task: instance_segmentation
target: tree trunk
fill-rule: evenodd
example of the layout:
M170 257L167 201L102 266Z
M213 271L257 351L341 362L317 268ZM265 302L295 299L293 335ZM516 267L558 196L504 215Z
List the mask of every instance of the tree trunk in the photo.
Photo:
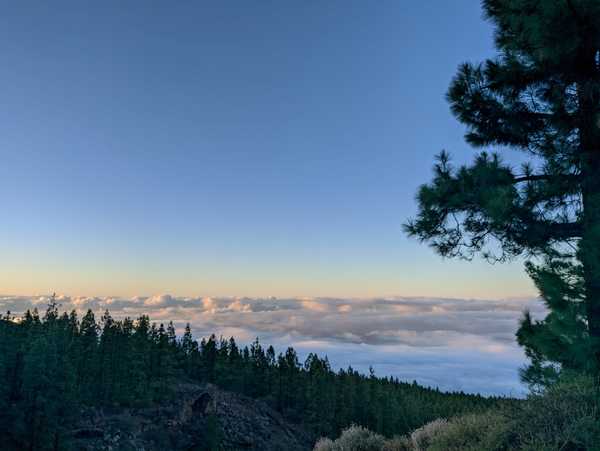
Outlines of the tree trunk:
M586 303L586 311L589 332L595 357L595 373L600 372L600 75L596 60L598 50L591 45L586 45L580 55L578 67L582 77L578 87L578 94L580 113L579 129L582 184L582 193L583 215L582 220L583 234L580 246L579 258L583 266Z
M583 265L588 327L596 360L596 371L600 371L600 152L596 151L594 156L585 163L585 173L583 189L583 235L580 248L580 259Z

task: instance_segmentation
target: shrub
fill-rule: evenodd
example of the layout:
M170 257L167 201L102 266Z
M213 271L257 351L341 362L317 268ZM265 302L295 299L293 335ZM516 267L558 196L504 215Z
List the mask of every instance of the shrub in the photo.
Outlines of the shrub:
M315 451L515 451L600 451L600 386L590 377L564 373L556 383L547 387L543 392L530 395L527 399L505 405L497 410L478 414L468 414L447 420L437 419L412 432L409 436L398 437L388 440L360 426L353 426L345 430L337 440L321 439L315 447Z
M455 418L450 421L431 438L427 451L478 451L482 450L493 451L506 449L510 434L508 420L500 414L490 412L481 414L470 414Z
M313 451L332 451L333 449L334 443L331 439L327 438L320 438L316 443L314 447Z
M410 436L415 451L426 451L433 440L435 436L439 434L447 427L448 423L446 419L436 419L413 431Z
M535 451L550 450L600 450L600 400L598 386L591 377L566 374L562 376L559 382L546 388L543 393L531 395L526 401L515 408L514 415L515 432L519 449Z
M378 434L374 433L363 427L353 425L343 431L339 438L334 441L326 438L320 439L314 447L314 451L381 451L385 442L385 438Z
M405 436L398 436L400 437L395 437L386 441L383 446L382 451L414 451L415 449L413 445L412 441L409 437Z

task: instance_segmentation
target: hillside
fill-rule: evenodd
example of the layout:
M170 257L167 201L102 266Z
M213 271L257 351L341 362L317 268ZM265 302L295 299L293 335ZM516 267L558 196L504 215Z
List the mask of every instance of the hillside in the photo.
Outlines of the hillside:
M245 396L221 390L211 384L203 385L181 383L175 387L172 398L154 406L139 408L84 408L69 434L72 448L83 451L116 450L132 450L159 451L167 449L175 451L201 450L215 448L230 450L280 450L299 451L312 449L314 438L299 427L290 423L265 403Z
M112 439L143 441L150 435L157 444L178 439L183 447L206 442L208 436L224 444L248 437L247 447L257 446L263 449L285 443L286 450L306 446L310 439L322 436L334 437L351 424L362 425L386 436L407 433L437 418L477 412L517 402L513 400L455 393L446 393L390 378L361 374L351 368L334 372L326 358L310 354L302 365L293 347L278 355L271 346L265 348L257 341L240 349L234 339L217 339L213 336L196 342L188 329L178 338L172 325L152 324L148 318L114 320L107 311L98 323L89 310L80 320L75 312L60 314L52 302L43 316L29 311L20 319L8 314L0 320L0 374L5 382L0 389L0 449L69 450L73 443L96 444ZM189 416L188 406L194 405L204 392L211 393L210 402L216 402L215 414ZM151 416L156 423L152 428L144 426ZM113 431L106 437L93 430ZM177 441L166 448L180 446Z

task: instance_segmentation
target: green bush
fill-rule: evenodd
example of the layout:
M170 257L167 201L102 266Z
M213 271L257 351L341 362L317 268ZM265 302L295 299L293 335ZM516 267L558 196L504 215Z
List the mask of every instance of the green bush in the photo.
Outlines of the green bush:
M406 436L399 436L393 438L386 441L383 446L382 451L414 451L415 449L413 444L410 438Z
M559 382L546 388L542 393L532 395L524 402L513 408L514 428L518 449L529 451L558 450L568 451L589 450L600 450L600 400L598 384L590 377L571 375L563 375Z
M316 443L313 449L313 451L332 451L333 449L334 443L331 439L327 438L320 438Z
M448 427L448 421L444 419L437 419L430 422L412 432L410 438L415 451L426 451L437 436L443 432Z
M597 384L591 377L564 373L557 383L549 386L542 392L530 395L526 400L500 410L483 414L461 416L453 419L437 432L426 449L428 451L477 451L481 450L564 451L587 451L600 450L600 398Z
M487 412L489 413L467 415L455 418L450 421L433 436L428 447L423 449L430 451L498 451L507 449L510 434L509 431L509 422L503 415Z
M382 451L385 442L385 438L378 434L374 433L363 427L353 425L343 431L339 438L334 441L326 438L320 439L314 447L314 451Z
M386 439L363 428L354 426L345 430L337 440L322 439L315 447L315 451L500 451L600 451L600 391L598 383L588 376L563 374L557 383L547 387L543 392L530 395L526 400L514 402L496 410L478 414L471 414L455 417L449 420L437 419L415 430L408 436Z

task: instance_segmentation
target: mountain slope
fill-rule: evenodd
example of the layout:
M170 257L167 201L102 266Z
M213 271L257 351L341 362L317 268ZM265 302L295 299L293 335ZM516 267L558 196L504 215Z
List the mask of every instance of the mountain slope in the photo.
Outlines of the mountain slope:
M84 451L115 450L142 450L146 451L171 450L199 450L208 449L218 441L220 449L233 450L284 450L295 451L310 450L315 439L299 427L288 422L277 412L264 403L238 394L221 390L212 385L178 384L172 398L154 407L138 408L85 408L71 433L75 449Z

